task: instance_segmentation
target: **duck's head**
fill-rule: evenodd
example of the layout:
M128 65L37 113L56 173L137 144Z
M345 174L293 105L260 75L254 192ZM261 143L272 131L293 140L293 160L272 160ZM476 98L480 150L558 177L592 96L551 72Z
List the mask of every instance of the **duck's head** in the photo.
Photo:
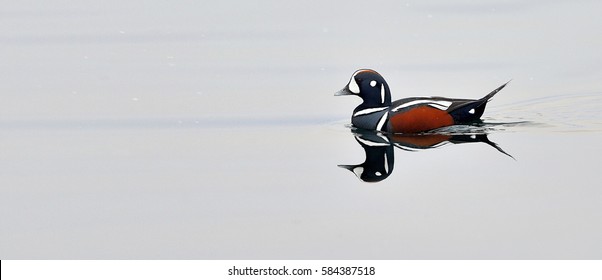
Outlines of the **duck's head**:
M394 148L390 141L390 137L385 134L378 133L372 130L354 129L355 137L356 140L364 150L365 154L365 160L362 164L350 165L337 165L340 167L351 171L361 180L365 182L378 182L384 180L392 173L394 165Z
M369 69L361 69L354 72L348 84L341 90L335 93L335 96L346 95L356 95L362 98L363 102L359 107L366 108L390 106L391 104L391 96L389 88L383 77L376 71Z

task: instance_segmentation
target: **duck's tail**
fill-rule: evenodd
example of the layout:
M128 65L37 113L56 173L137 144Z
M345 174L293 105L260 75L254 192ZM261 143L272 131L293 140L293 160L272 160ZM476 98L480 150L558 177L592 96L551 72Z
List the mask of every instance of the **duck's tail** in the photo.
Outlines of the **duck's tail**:
M494 96L495 95L505 87L511 80L509 80L509 81L497 88L490 93L485 96L477 101L484 102L486 102L485 103L493 98Z
M485 143L494 148L501 153L515 160L516 160L513 156L505 151L496 143L488 139L487 134L474 134L470 135L453 135L451 139L449 141L455 144L464 143L478 142L482 142Z
M510 80L483 97L483 98L465 103L453 109L449 112L457 124L460 123L468 123L476 121L480 119L483 114L486 107L487 102L490 100L510 82Z

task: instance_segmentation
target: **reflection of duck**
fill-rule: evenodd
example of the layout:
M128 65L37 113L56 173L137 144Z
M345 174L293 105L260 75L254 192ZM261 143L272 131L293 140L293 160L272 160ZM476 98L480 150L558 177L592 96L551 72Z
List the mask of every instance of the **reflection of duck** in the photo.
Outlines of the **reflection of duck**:
M337 165L340 167L350 170L361 180L367 182L378 182L387 178L392 172L394 165L394 147L407 151L417 151L441 147L447 144L456 144L482 142L491 146L500 152L508 156L514 158L504 151L495 143L489 140L486 133L465 135L428 134L418 135L397 135L393 134L389 135L374 131L358 129L354 131L356 141L361 145L365 152L366 159L362 164L354 165Z

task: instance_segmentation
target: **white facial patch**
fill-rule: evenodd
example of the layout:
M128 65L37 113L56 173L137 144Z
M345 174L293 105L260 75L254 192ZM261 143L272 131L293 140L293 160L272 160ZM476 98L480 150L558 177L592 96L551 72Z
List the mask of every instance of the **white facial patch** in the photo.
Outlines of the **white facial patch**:
M370 82L370 86L372 87L375 87L377 83L375 80L373 80Z
M360 93L360 89L355 79L355 75L354 74L351 78L350 83L349 81L348 87L351 92L355 94L359 94Z
M364 168L362 167L357 167L352 170L355 174L357 177L361 179L361 175L363 174L364 170Z

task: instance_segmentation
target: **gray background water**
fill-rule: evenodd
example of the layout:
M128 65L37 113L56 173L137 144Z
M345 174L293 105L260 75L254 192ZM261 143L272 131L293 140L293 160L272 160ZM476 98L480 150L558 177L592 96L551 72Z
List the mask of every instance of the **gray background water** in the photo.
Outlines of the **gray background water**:
M602 21L598 18L602 5L596 1L340 1L12 1L0 9L0 259L194 258L341 259L401 259L602 258L602 197L601 182L602 98ZM517 159L513 160L483 144L451 145L416 153L397 150L393 175L378 184L366 184L336 164L362 163L364 154L346 125L358 99L331 96L345 84L354 70L365 67L376 69L387 78L395 99L417 95L478 98L510 79L514 79L489 105L484 117L490 122L529 121L517 126L498 126L489 137Z

